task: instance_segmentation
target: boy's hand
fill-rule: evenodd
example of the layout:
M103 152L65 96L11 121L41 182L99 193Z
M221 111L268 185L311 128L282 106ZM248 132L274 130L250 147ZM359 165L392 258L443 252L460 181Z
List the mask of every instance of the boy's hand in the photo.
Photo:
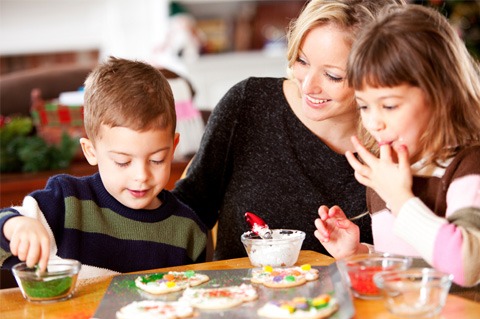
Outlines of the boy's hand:
M33 267L38 263L40 272L46 271L50 250L50 238L44 226L37 220L29 217L20 216L11 218L4 224L4 232L5 236L10 242L10 249L13 255L17 256L22 261L26 261L27 267Z
M314 233L317 238L326 249L335 259L339 259L353 255L362 252L363 245L360 244L359 239L359 227L348 219L341 208L337 206L334 206L329 209L327 206L322 205L318 210L319 218L315 220L315 225L317 229Z
M352 137L352 142L359 155L364 161L365 165L358 161L351 151L346 152L346 156L349 163L355 171L355 176L358 182L373 189L388 205L394 215L397 215L402 205L409 199L414 197L412 190L413 179L410 167L409 156L408 151L404 145L397 147L393 155L391 146L387 144L380 146L380 158L378 158L371 153L362 145L357 137ZM394 155L398 156L398 164L393 161Z

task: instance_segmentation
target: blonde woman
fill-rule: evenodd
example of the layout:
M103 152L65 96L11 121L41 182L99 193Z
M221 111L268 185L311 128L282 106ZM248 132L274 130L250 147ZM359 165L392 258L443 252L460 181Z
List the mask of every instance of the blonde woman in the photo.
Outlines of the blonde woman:
M288 62L290 78L249 78L235 85L221 100L211 115L199 149L184 179L178 182L173 193L196 212L200 218L211 229L218 220L218 236L214 258L219 260L247 256L239 236L248 229L244 216L247 211L259 216L273 229L287 228L305 231L306 237L302 248L327 253L314 235L317 210L320 205L341 204L349 218L366 212L365 188L355 180L354 172L344 156L345 152L355 150L349 138L356 130L357 115L353 89L349 87L346 79L348 54L359 30L373 20L379 10L386 5L402 3L397 0L344 0L338 1L314 0L309 2L299 16L291 25L288 35ZM355 220L361 231L361 241L372 243L370 220L368 215Z

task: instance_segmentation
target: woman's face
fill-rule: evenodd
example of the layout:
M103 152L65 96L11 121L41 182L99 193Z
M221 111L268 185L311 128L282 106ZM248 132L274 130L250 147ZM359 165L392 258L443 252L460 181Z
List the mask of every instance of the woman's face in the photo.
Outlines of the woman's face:
M349 33L333 25L323 25L315 28L308 32L300 49L299 54L293 66L293 72L301 94L302 100L302 109L304 116L313 121L319 121L334 118L348 117L350 119L355 113L356 106L353 89L348 87L346 79L346 69L349 52L351 48L347 41Z

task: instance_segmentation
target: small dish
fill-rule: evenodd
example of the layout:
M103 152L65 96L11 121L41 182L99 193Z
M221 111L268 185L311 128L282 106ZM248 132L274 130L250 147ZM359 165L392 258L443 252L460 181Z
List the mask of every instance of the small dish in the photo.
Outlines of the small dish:
M348 283L354 296L361 299L380 299L381 297L380 291L373 281L373 277L376 273L388 271L401 270L409 268L412 262L412 257L396 255L385 253L373 253L371 254L362 254L354 255L350 257L342 259L337 262L338 267Z
M305 237L305 232L297 230L281 229L272 229L272 239L263 239L252 232L247 232L242 234L241 238L250 260L253 266L258 267L269 266L276 267L280 267L284 266L289 267L294 265L298 259L299 254Z
M77 277L82 264L78 261L70 259L62 259L60 260L50 260L47 266L47 270L44 274L38 275L35 268L29 268L24 261L15 265L12 269L13 274L22 293L25 299L32 302L49 302L65 300L72 297L75 289Z
M453 279L453 275L441 272L431 268L412 268L406 270L375 274L374 278L374 282L380 289L385 307L393 314L397 316L416 318L414 317L430 317L440 313L444 305Z

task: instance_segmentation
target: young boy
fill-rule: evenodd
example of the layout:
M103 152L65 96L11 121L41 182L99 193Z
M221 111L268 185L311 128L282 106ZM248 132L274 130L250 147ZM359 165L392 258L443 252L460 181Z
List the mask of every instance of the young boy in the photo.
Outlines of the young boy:
M2 230L0 256L0 265L4 268L10 268L21 259L31 267L38 264L41 272L45 269L49 258L69 258L79 260L82 264L81 278L106 275L172 266L204 261L207 241L207 229L190 208L180 202L168 191L163 189L169 179L171 164L180 134L175 133L176 117L172 91L166 79L159 70L147 64L112 57L92 71L85 83L84 120L87 138L80 138L82 150L90 165L98 165L99 174L79 178L66 175L58 175L50 178L45 189L33 192L24 199L23 206L0 210L0 226Z

